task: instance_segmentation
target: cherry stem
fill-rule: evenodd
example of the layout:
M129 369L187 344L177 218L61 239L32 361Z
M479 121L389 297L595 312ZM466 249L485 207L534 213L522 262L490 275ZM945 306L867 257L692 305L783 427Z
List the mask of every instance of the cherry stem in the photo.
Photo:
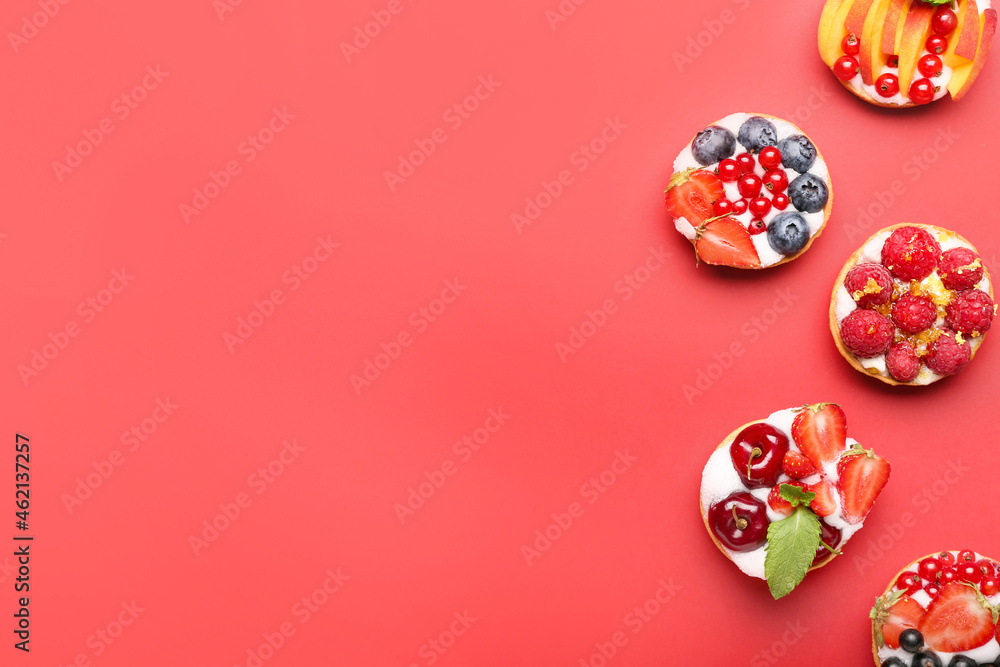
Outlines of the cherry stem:
M825 548L832 553L836 555L842 555L842 552L838 551L835 549L826 544L826 543L822 541L821 540L820 545Z
M763 456L763 452L759 447L755 446L751 451L748 461L747 478L752 480L751 470L754 459Z
M732 509L732 514L737 526L741 530L747 529L748 522L747 520L738 516L736 512L736 508L735 505Z

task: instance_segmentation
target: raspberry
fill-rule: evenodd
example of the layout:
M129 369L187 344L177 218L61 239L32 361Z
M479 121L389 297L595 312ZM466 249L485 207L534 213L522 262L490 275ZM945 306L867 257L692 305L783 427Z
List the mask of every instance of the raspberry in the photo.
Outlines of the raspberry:
M885 317L874 311L862 309L857 309L844 318L840 326L840 335L844 344L855 356L865 358L876 357L886 352L894 337L894 328L891 322Z
M982 280L984 272L981 260L975 252L968 248L958 247L944 252L941 256L939 264L939 272L943 285L950 290L962 290L972 288Z
M906 341L891 345L886 357L886 363L887 369L892 377L899 382L910 382L916 378L920 369L921 363L910 343Z
M941 253L939 244L927 230L907 225L896 230L886 239L881 252L882 263L893 275L902 280L920 280L931 274L937 266L938 259Z
M946 322L952 329L975 337L984 333L989 329L994 315L994 305L990 295L980 290L975 289L959 292L947 307Z
M935 304L927 297L906 294L893 304L891 313L892 319L901 330L908 333L916 333L928 328L934 324L937 318L937 310Z
M929 346L928 353L923 360L930 369L942 375L953 375L963 371L971 358L971 348L967 340L960 343L956 340L956 333L944 330L942 334L934 343Z
M873 263L856 264L847 274L844 281L844 286L860 308L868 308L886 303L891 298L893 284L891 275L883 266Z

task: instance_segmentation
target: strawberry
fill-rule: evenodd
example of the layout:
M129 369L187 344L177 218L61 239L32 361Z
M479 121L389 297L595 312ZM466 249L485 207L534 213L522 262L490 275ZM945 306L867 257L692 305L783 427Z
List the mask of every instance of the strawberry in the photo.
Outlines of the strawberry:
M711 172L703 169L690 169L673 175L666 193L666 207L671 216L675 218L684 217L691 225L696 227L714 215L713 204L726 196L721 179Z
M782 482L772 487L767 498L767 502L770 508L777 513L783 516L790 516L793 512L794 508L789 502L782 497L780 489ZM804 484L796 481L783 483L795 486L805 491L808 490Z
M821 468L827 463L833 462L846 447L846 417L841 407L832 403L822 403L803 407L794 418L792 426L792 437L804 455L808 457L817 468Z
M760 261L750 234L738 220L725 216L707 220L698 227L696 233L695 249L698 259L709 264L749 268L760 267Z
M983 645L993 638L996 632L995 611L975 587L956 581L943 587L937 597L932 600L918 626L927 646L933 650L952 653L970 650Z
M785 474L794 479L802 479L818 472L816 466L805 456L797 452L790 450L783 456L782 469Z
M877 497L889 479L890 467L887 461L870 450L865 450L857 444L842 455L837 465L839 479L837 485L840 493L845 520L852 525L862 522L872 507Z
M896 649L900 647L899 636L904 630L918 627L924 614L924 608L911 598L904 595L884 612L884 618L881 629L885 645L891 648Z
M806 490L817 494L809 506L818 517L825 517L835 513L837 509L834 493L834 486L829 482L824 480L812 485L807 485Z

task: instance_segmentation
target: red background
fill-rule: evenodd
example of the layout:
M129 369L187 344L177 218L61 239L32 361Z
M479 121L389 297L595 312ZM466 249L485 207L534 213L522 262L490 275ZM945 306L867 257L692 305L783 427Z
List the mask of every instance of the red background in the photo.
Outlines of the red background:
M579 665L621 630L627 639L608 664L641 665L694 660L738 664L865 663L869 658L867 609L891 576L909 560L934 550L970 548L1000 557L1000 537L983 529L992 515L997 351L989 341L963 375L914 392L885 387L852 371L832 345L826 318L832 281L849 254L878 228L906 220L957 229L994 265L1000 239L993 213L1000 66L989 64L967 99L895 114L866 105L840 88L815 53L818 1L586 2L552 28L556 0L509 3L410 2L349 63L341 48L388 2L243 2L220 17L211 0L151 4L116 2L66 4L19 49L0 47L3 82L0 285L6 322L0 367L10 470L17 430L31 436L32 653L16 652L4 627L3 664L157 664L239 665L286 621L296 629L265 665L430 665L425 643L448 631L456 612L477 619L434 663L442 665ZM845 406L852 435L892 460L892 481L846 554L778 603L716 552L695 510L700 471L711 450L732 428L785 407L826 400ZM675 154L703 126L734 111L764 111L793 120L812 136L832 169L834 217L806 256L786 266L753 274L696 267L690 247L670 226L661 200ZM240 171L189 225L178 209L232 159ZM384 174L440 127L447 139L392 192ZM115 129L61 181L52 166L107 116ZM276 288L285 301L231 353L224 337ZM529 566L521 550L575 501L583 513ZM189 540L243 492L253 502L197 555ZM583 347L561 360L557 348L608 298L617 309ZM452 448L499 407L510 419L466 462ZM511 219L566 169L573 181L520 233ZM356 391L350 379L404 331L411 341L371 384ZM238 147L270 121L274 107L296 116L251 163ZM292 606L322 585L329 567L350 577L304 624ZM340 246L296 291L281 277L314 251L319 236ZM453 474L403 523L394 507L450 460ZM304 449L259 495L248 479L293 439ZM591 505L580 488L626 450L636 459ZM134 452L119 440L167 398L178 406ZM658 592L661 579L681 589L635 634L624 616ZM142 82L148 65L168 74L123 120L111 104ZM627 126L582 173L573 153L600 134L608 118ZM456 130L443 114L476 91L480 76L500 84ZM670 256L629 299L614 286L661 247ZM18 372L71 322L80 328L35 376ZM65 499L117 451L120 465L69 512ZM422 333L417 322L450 279L466 287ZM5 34L41 9L35 0L11 0L0 11ZM109 646L94 641L132 600L144 610ZM15 533L12 471L0 480L1 535ZM13 628L14 576L0 569L0 616ZM118 294L100 292L123 266L134 279ZM78 305L89 297L112 299L89 323ZM715 376L702 394L684 396L702 372ZM966 466L956 484L944 479L949 460ZM784 313L770 311L779 291L793 302ZM912 527L893 529L907 511Z

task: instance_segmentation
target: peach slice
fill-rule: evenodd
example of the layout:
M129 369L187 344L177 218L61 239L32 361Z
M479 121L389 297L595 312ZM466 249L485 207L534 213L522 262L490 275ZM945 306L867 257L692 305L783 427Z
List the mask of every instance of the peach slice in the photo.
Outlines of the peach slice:
M881 52L881 32L892 0L874 0L865 22L861 39L859 58L861 75L865 84L872 85L889 58Z
M847 14L851 8L854 0L829 0L824 7L820 22L818 39L821 58L829 67L833 67L835 62L843 54L841 43L847 32L844 26Z
M961 26L954 53L969 60L975 60L981 30L980 15L976 0L969 0L960 6L959 25Z
M855 0L845 20L845 27L848 33L853 33L859 40L862 37L865 21L874 0Z
M890 4L886 14L881 40L881 52L887 56L896 54L896 35L901 17L905 15L911 0L890 0Z
M976 55L973 61L955 67L948 88L953 100L959 100L966 94L984 65L989 53L992 41L996 30L997 20L997 12L992 8L987 8L980 17L981 30Z
M931 30L931 18L937 8L921 1L917 1L912 4L905 20L902 31L902 36L899 48L899 87L902 94L907 97L920 56L925 48L925 44Z

